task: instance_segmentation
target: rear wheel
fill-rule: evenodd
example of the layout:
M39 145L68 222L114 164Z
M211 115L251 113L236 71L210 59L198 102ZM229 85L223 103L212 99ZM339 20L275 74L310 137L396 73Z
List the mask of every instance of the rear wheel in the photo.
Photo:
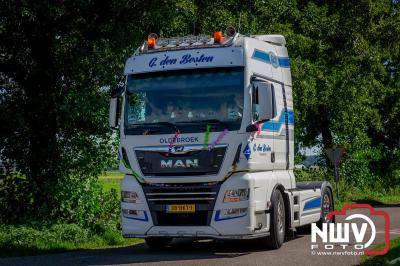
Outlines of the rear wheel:
M329 223L334 222L334 217L331 217L328 221L327 216L328 214L334 210L333 199L332 193L330 189L326 187L325 187L323 192L322 195L321 213L321 217L317 224L319 228L322 228L322 224L325 223Z
M172 238L166 237L148 237L150 238L145 238L145 241L148 247L152 249L157 249L165 247L172 242Z
M284 241L285 235L285 207L283 198L282 194L279 190L275 190L272 197L272 207L270 215L271 219L270 220L270 235L263 240L268 247L273 249L277 249L281 247Z

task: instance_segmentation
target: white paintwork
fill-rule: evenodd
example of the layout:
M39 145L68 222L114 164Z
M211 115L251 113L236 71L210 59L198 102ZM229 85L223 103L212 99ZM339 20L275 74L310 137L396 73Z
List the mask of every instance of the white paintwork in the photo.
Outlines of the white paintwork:
M220 48L211 48L191 50L166 51L162 52L145 54L128 58L125 66L124 75L150 72L194 68L219 67L243 66L243 50L239 48L231 47L226 48L222 47ZM195 57L201 57L201 55L208 57L212 57L212 62L190 62L184 58L188 55L191 55L190 58ZM171 60L177 60L173 65Z
M254 35L253 38L266 42L268 42L281 45L285 45L286 43L286 42L285 38L281 35Z
M121 183L121 190L128 191L136 191L141 199L142 203L121 203L122 208L146 211L149 215L149 209L140 182L153 183L176 183L223 182L215 205L213 215L209 226L154 226L150 214L147 221L142 221L127 219L122 216L122 226L123 234L128 237L168 236L179 237L249 238L264 236L268 233L270 226L270 216L268 212L271 201L271 196L275 187L280 184L289 199L289 205L291 216L291 228L320 220L320 209L316 208L310 211L302 211L306 202L321 195L320 189L312 190L296 190L296 181L293 173L294 163L294 125L279 124L282 114L285 110L283 95L285 89L287 108L288 112L293 112L292 83L289 66L283 67L274 65L265 61L253 58L256 50L277 58L288 58L284 37L280 35L264 35L251 37L238 36L231 47L168 51L144 54L137 53L128 59L125 66L125 75L148 72L176 70L180 69L237 66L244 66L244 108L241 128L237 131L229 132L223 139L222 143L228 146L224 161L218 174L205 176L172 176L164 177L156 176L144 177L141 172L133 149L143 147L168 146L168 143L160 143L160 139L171 137L171 134L165 135L125 135L121 124L120 148L124 147L127 153L129 162L133 170L137 173L138 177L133 177L131 170L126 168L120 162L120 171L126 174ZM253 75L274 86L276 102L276 116L267 123L276 123L276 130L263 130L259 133L246 133L246 127L252 123L251 96L252 90L250 80ZM223 203L224 191L232 188L250 188L250 196L248 201L229 203ZM247 215L240 218L220 221L215 221L215 215L218 210L230 208L247 208ZM189 54L195 56L204 56L214 58L206 62L190 63L181 64L182 57ZM179 136L184 137L198 138L198 142L189 144L201 144L204 138L204 133L192 133ZM240 161L233 168L232 163L237 149L241 143ZM289 132L289 163L287 169L287 155L286 132ZM174 64L160 64L166 57L176 60ZM247 159L243 152L247 144L251 150L251 156ZM220 132L211 132L208 139L215 139ZM258 151L258 147L265 147L271 148L267 151ZM275 162L271 162L271 152L275 152ZM298 204L294 204L294 198L298 199ZM296 212L299 219L293 219ZM257 228L261 220L262 228ZM183 141L182 145L188 144Z

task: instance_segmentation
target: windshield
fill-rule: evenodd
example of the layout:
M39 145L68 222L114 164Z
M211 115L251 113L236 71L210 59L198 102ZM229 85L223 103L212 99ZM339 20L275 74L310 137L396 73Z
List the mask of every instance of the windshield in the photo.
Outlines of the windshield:
M196 132L204 131L204 125L214 125L214 130L220 129L239 130L243 113L243 68L224 68L222 69L198 69L175 72L164 72L128 75L125 111L125 128L127 134L141 134L145 131L153 131L160 134L179 128L181 133Z

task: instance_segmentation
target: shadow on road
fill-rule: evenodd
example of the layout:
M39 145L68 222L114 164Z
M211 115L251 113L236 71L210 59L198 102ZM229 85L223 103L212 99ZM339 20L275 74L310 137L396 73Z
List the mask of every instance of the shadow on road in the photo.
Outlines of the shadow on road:
M395 208L400 207L400 203L384 203L380 201L368 198L362 198L364 199L360 199L354 200L354 203L365 204L369 204L374 207L377 208Z
M163 249L157 250L150 249L144 244L140 244L126 247L69 252L49 255L9 258L4 260L0 260L0 266L4 263L8 265L52 265L56 264L57 266L66 265L101 265L120 264L143 263L161 262L176 261L176 262L193 261L207 259L232 258L259 252L263 252L268 249L262 246L259 240L228 240L224 241L212 240L200 240L194 241L190 239L181 239L179 240L174 240L171 245ZM300 235L295 238L303 237Z

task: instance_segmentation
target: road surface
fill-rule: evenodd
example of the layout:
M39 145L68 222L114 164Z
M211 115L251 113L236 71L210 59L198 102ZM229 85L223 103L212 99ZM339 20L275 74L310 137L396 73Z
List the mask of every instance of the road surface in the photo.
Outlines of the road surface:
M322 265L326 266L331 265L355 265L359 263L359 256L340 256L334 255L328 256L316 255L312 255L310 250L311 240L309 234L299 234L293 239L289 240L278 250L264 250L259 246L259 242L255 240L237 241L221 241L203 240L198 241L184 240L174 241L171 246L161 251L152 251L147 248L145 244L140 244L135 246L120 248L93 250L70 252L48 255L6 258L0 259L0 265L55 265L59 266L66 265L130 265L130 264L141 265L230 265ZM390 235L391 239L400 237L400 205L395 206L387 206L375 209L386 211L390 217ZM376 241L374 243L384 243L384 219L373 219L377 229ZM367 213L365 210L359 211L352 210L351 213ZM342 221L343 217L338 217L337 221Z

